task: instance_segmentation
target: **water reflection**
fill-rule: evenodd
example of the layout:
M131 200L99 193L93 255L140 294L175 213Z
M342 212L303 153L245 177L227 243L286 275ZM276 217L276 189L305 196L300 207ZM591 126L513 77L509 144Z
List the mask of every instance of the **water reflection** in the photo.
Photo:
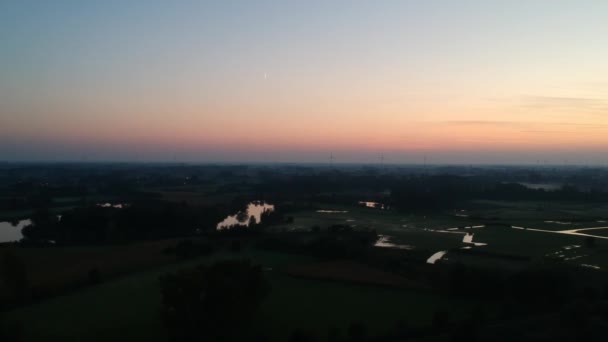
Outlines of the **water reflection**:
M217 224L217 230L227 229L233 226L249 226L251 218L253 217L256 223L260 223L262 214L267 211L274 211L275 207L274 205L263 202L256 201L249 203L245 212L241 211L234 215L228 217L221 222Z
M552 191L561 189L563 185L558 183L537 183L523 182L518 183L530 189L537 190L539 190Z
M585 267L594 269L598 270L602 268L596 265L586 264L581 264L582 267Z
M473 241L474 234L468 233L467 232L465 236L464 236L462 241L463 243L472 244L475 246L485 246L488 244L484 243L474 242Z
M127 204L123 204L119 203L118 204L104 203L98 203L97 205L98 207L107 208L111 208L122 209L128 206Z
M573 223L571 222L556 221L546 220L548 221L544 221L544 223L553 223L561 225L570 225Z
M447 253L447 251L441 251L437 252L427 259L427 263L430 264L435 264L437 261L442 259Z
M599 239L608 239L608 236L597 235L586 233L587 231L600 230L608 229L608 226L594 227L573 229L567 230L552 230L531 228L527 227L515 226L511 226L512 229L523 230L538 232L558 234L574 235L578 236L591 237Z
M334 210L318 210L315 212L320 213L330 213L328 214L337 213L348 213L348 211Z
M373 208L385 210L389 209L389 206L378 202L364 201L360 201L359 204L368 208Z
M382 235L381 236L380 234L378 239L374 245L375 247L390 248L403 249L410 250L414 249L414 246L408 245L399 244L391 243L390 241L390 237Z
M16 225L10 222L0 222L0 242L10 242L22 240L23 236L21 230L26 226L31 224L31 219L20 220L20 221L16 222Z

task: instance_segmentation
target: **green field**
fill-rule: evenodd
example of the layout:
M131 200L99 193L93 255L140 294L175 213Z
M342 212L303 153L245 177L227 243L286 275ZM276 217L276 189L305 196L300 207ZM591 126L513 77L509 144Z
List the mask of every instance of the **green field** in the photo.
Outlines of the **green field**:
M104 278L109 278L156 267L174 262L175 257L162 252L164 249L175 244L177 240L162 240L121 245L99 246L67 247L43 248L21 248L13 246L5 246L0 249L2 253L12 253L22 260L28 275L28 281L33 290L48 293L62 292L86 281L88 272L96 268ZM5 299L3 295L7 292L2 290L2 285L0 282L0 300Z
M488 244L474 248L481 251L525 257L529 257L531 262L543 262L548 256L552 261L559 260L572 264L591 264L608 269L608 240L596 239L594 248L585 248L585 237L528 230L511 229L510 225L555 231L603 226L607 225L601 218L608 217L608 205L595 204L586 212L587 207L576 203L552 203L551 206L535 202L516 202L476 201L463 204L464 209L457 211L448 211L427 216L389 210L383 210L354 206L322 206L323 210L338 211L330 213L323 213L312 210L293 213L294 223L276 228L290 230L306 230L315 225L325 227L335 224L348 224L357 229L374 229L380 234L389 237L391 243L405 245L419 251L425 251L429 256L436 251L464 247L462 240L465 232L474 234L474 241ZM492 266L522 266L522 262L499 261L495 258L489 259L482 256L469 257L447 258L447 260ZM476 229L450 230L450 233L436 231L459 227L484 225L484 228ZM606 237L608 228L582 232ZM571 245L580 246L572 249L564 249Z
M82 279L92 267L100 267L102 275L108 275L104 283L3 314L7 320L23 322L26 341L131 341L135 340L166 341L166 335L160 317L160 299L159 276L186 267L223 258L249 258L262 265L273 289L263 304L250 330L241 332L238 340L249 340L262 333L274 341L285 341L294 330L309 332L322 339L331 326L345 334L350 323L364 321L370 333L376 335L390 332L400 320L411 327L428 326L435 311L448 311L455 317L464 317L480 303L453 296L449 297L434 293L334 281L294 278L283 272L288 267L316 261L312 257L248 250L238 253L224 253L176 264L174 257L161 253L165 247L175 244L176 239L119 246L31 249L15 249L28 267L34 283L51 286L55 280L60 283ZM441 250L450 250L442 262L449 263L456 262L488 268L522 268L534 263L563 263L608 268L608 240L598 238L590 245L585 237L561 234L552 231L604 225L602 218L608 216L608 206L596 205L586 217L583 207L572 204L554 204L551 209L538 210L539 203L485 202L463 204L463 209L438 213L431 216L353 206L318 206L322 209L347 212L326 213L309 210L288 213L295 218L293 223L271 228L276 231L307 231L318 225L323 229L335 224L347 224L357 229L373 229L382 235L390 237L390 242L407 246L425 256ZM483 246L471 246L462 242L465 232L474 234L473 241L488 244ZM487 252L479 254L455 253L461 247L471 247L472 251ZM545 232L511 228L510 225L549 230ZM484 225L484 228L447 230L459 227ZM589 231L604 237L608 228ZM512 260L509 256L524 257L520 260Z
M456 316L468 314L475 304L462 299L448 298L433 294L371 286L357 285L347 283L293 278L282 273L281 269L287 266L310 261L308 257L262 252L246 252L242 254L223 254L178 265L172 265L118 279L65 296L59 297L34 305L5 313L5 317L10 321L19 321L24 324L26 341L131 341L135 340L166 341L166 334L159 316L160 302L159 275L202 262L208 262L222 258L249 257L263 266L273 289L263 304L250 332L243 332L239 339L248 338L258 333L264 333L274 341L283 341L295 330L304 330L324 338L330 326L334 326L344 334L351 323L357 321L365 322L371 334L390 332L398 321L403 321L412 327L428 325L435 310L445 310Z

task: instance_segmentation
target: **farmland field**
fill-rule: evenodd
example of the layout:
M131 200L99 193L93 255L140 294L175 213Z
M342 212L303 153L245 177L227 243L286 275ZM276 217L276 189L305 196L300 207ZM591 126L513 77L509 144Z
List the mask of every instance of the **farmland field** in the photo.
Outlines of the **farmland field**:
M129 341L133 340L164 341L166 337L160 317L160 292L158 279L160 275L200 263L225 258L246 257L263 266L272 286L272 290L252 325L262 331L272 331L273 341L285 341L293 330L301 329L322 337L326 335L328 328L335 327L344 334L351 322L364 321L372 333L390 332L399 321L407 322L409 326L425 326L430 324L433 313L438 310L445 310L455 315L467 315L474 306L475 302L442 297L438 295L404 289L395 289L373 286L359 285L343 282L295 278L281 272L285 267L310 262L310 258L281 254L257 252L246 252L241 255L222 254L209 258L198 259L184 264L168 266L118 279L65 296L6 313L6 317L23 322L27 322L26 341L46 341L51 340L74 341ZM255 334L254 329L245 334Z

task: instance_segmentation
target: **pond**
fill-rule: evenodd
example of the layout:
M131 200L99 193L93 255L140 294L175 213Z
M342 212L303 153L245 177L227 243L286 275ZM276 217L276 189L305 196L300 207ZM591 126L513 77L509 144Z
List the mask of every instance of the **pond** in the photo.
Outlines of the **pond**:
M382 203L369 201L359 201L359 205L369 208L373 208L385 210L389 209L389 206Z
M217 230L227 229L233 226L249 226L250 221L252 216L254 218L256 223L260 223L262 214L267 211L274 211L275 207L274 205L259 201L255 201L248 204L247 208L245 212L239 212L233 215L227 217L222 221L217 224Z
M19 241L23 236L21 232L22 228L32 223L30 219L26 219L18 221L16 225L10 222L0 222L0 242L8 242Z
M472 244L475 246L484 246L488 245L486 243L474 242L473 243L474 234L468 233L466 233L466 234L463 238L462 242L468 244Z
M403 249L410 250L414 249L414 246L401 244L397 244L390 242L391 240L392 239L388 236L382 235L378 235L378 239L374 245L375 247L390 248Z
M447 255L447 251L441 251L434 253L432 256L427 259L427 263L430 264L434 264L439 260L443 258L446 253Z

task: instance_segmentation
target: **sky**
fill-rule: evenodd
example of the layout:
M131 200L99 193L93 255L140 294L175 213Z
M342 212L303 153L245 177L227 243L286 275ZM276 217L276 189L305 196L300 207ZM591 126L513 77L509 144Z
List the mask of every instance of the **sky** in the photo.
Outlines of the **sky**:
M337 162L378 163L382 154L386 163L421 163L426 156L429 163L537 163L608 164L608 0L422 1L277 1L178 1L0 0L0 161L178 161L197 162L327 162L332 152Z

